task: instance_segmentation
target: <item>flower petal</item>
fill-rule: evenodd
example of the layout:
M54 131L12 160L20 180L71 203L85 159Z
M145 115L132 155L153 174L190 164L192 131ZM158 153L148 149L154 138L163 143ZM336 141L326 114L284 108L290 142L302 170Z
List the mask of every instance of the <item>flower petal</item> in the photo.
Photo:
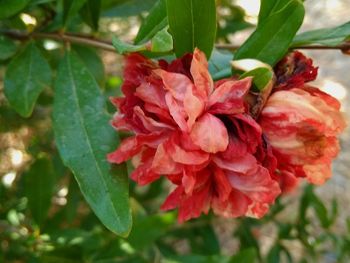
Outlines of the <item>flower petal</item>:
M227 114L240 113L244 112L244 97L249 90L251 86L252 78L249 77L242 80L230 80L225 82L218 87L214 91L210 96L208 105L210 112L215 113Z
M225 151L228 145L229 140L228 137L228 133L226 128L222 121L213 115L208 113L207 113L200 117L194 125L192 130L190 136L194 143L198 145L203 151L210 153L216 153L220 151Z
M158 174L164 174L162 175L172 174L176 174L182 172L183 168L183 166L173 161L173 160L166 150L163 142L163 144L159 145L156 152L152 165L152 171Z
M187 123L185 119L186 118L186 114L183 108L183 106L178 103L172 95L168 92L165 97L167 105L169 109L170 115L171 115L173 119L182 131L186 132L188 131L188 127Z
M169 91L176 100L183 101L185 97L186 91L189 89L193 89L193 84L191 80L189 78L182 74L168 72L160 69L154 70L154 74L155 73L159 76L160 76L163 81L164 86L165 90Z
M204 99L208 98L211 93L212 93L214 86L213 81L208 70L208 63L205 54L201 52L197 47L194 52L192 61L191 66L191 74L193 78L196 90L200 96Z

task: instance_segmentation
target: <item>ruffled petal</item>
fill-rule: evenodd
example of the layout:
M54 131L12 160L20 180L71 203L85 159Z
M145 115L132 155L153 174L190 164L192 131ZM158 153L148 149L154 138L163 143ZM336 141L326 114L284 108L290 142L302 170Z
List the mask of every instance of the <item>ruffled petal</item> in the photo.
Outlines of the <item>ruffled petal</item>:
M244 98L251 86L252 78L249 77L238 81L234 80L230 80L225 82L217 88L214 91L210 96L208 106L210 112L218 114L225 114L244 113Z
M204 151L210 153L216 153L221 151L225 151L228 145L229 140L228 137L228 133L226 128L222 121L213 115L208 113L207 113L200 117L194 125L192 130L190 134L192 140L196 144Z
M208 63L205 54L201 52L197 47L194 52L192 61L191 66L191 74L193 78L195 86L196 92L200 95L203 100L206 100L213 91L214 86L213 81L208 70Z

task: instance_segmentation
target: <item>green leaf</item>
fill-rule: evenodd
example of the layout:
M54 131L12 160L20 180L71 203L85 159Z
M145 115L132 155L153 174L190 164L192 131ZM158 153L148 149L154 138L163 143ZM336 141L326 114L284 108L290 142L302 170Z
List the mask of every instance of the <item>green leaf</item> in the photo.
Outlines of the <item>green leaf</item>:
M163 263L217 263L215 262L225 263L229 262L229 261L228 257L220 255L211 256L207 256L197 255L192 254L192 255L173 256L162 260Z
M101 7L101 0L87 0L85 4L81 10L80 9L81 12L80 13L85 23L86 22L93 30L97 31L98 29L98 24L100 15Z
M103 62L98 54L95 49L84 46L77 45L73 45L73 50L79 55L80 59L84 62L85 66L89 69L90 72L95 78L100 87L104 87L105 81L105 71Z
M305 11L304 8L303 3L297 0L291 0L288 5L278 12L274 13L263 21L263 23L259 24L257 28L244 44L239 48L235 54L234 59L253 58L269 64L273 66L276 63L285 55L295 35L302 23Z
M319 44L323 45L334 46L338 45L342 43L350 37L350 21L344 24L336 27L331 28L327 28L309 31L300 34L295 37L293 41L293 46L307 45L312 44Z
M164 29L160 31L155 35L154 36L151 41L151 47L149 47L148 43L141 44L137 45L126 43L117 38L118 37L113 36L112 41L113 46L114 46L119 54L123 54L135 52L150 51L156 53L163 53L167 52L172 51L173 47L173 41L172 36L168 33L167 28L164 28Z
M18 13L26 7L30 0L0 0L0 19L2 19L10 17Z
M257 258L257 253L255 248L248 248L240 251L232 257L229 263L253 263L257 261L258 257Z
M196 47L203 51L209 59L213 48L216 34L216 11L215 0L167 0L167 11L170 30L174 40L174 47L176 55L179 57L188 52L192 53Z
M103 16L114 17L126 17L131 16L140 15L141 12L149 10L154 5L157 0L141 0L143 1L137 0L103 0L102 2L102 6L104 11L102 12Z
M166 232L170 227L172 225L176 222L176 218L174 213L165 213L167 214L149 216L145 216L135 219L134 225L129 237L128 236L128 241L132 247L138 250L144 249L145 247L152 246L156 240L166 233Z
M247 72L246 72L240 76L240 79L242 79L246 77L253 77L253 83L257 91L262 91L266 88L270 87L271 83L273 83L274 75L274 74L272 70L273 69L263 68L260 67Z
M230 62L234 59L232 53L228 52L223 52L219 51L216 49L214 49L210 59L208 62L209 71L213 79L216 80L231 76L231 66Z
M80 10L84 5L87 0L63 0L63 20L66 25L69 21L70 20L76 16Z
M24 173L25 196L27 197L28 201L28 206L34 219L38 224L42 224L46 218L49 209L51 204L51 200L54 188L55 180L55 176L52 164L48 158L42 157L35 161L35 162L26 173Z
M10 39L4 36L0 36L0 60L4 60L8 59L13 56L16 52L17 48L16 44Z
M7 69L4 82L4 88L5 94L11 106L23 117L28 117L32 114L37 98L44 88L50 85L51 81L51 70L49 64L34 43L30 43L23 51L12 60Z
M118 137L116 133L109 125L109 117L105 110L105 101L95 80L83 63L74 53L68 51L59 67L55 88L55 96L53 108L53 126L57 146L63 161L73 172L83 194L85 198L97 216L108 229L122 236L127 236L130 230L132 221L128 197L128 178L125 166L111 166L106 159L106 154L115 149L118 144Z
M119 54L123 54L135 52L146 51L147 49L147 45L145 44L135 45L123 42L118 38L114 36L112 38L112 44Z
M151 51L154 52L159 52L159 53L171 51L173 48L173 40L172 36L168 33L168 28L164 28L164 29L158 32L152 39Z
M151 10L150 11L148 15L143 22L139 30L134 42L136 44L144 43L151 39L156 33L166 27L168 23L167 21L166 4L166 0L158 0Z
M258 22L259 24L263 23L266 19L275 13L279 12L282 9L288 5L291 0L261 0L260 12L259 13Z

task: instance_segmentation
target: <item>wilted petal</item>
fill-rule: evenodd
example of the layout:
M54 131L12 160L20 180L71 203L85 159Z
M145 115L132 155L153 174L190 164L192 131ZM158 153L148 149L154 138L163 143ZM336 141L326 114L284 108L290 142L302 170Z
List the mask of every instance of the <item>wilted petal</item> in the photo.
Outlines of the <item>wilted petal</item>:
M226 128L222 121L213 115L208 113L207 113L200 117L194 125L190 135L192 140L196 144L204 151L211 153L216 153L221 151L225 151L228 145L228 133Z

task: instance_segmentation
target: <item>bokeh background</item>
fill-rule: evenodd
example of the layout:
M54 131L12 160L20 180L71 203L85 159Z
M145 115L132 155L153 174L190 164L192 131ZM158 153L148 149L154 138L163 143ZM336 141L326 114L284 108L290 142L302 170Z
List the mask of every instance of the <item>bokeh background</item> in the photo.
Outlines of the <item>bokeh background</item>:
M159 214L158 209L168 186L161 182L150 188L139 188L131 185L135 218L135 227L129 239L118 238L103 227L92 213L84 201L72 176L63 166L53 143L50 118L52 97L52 89L47 89L41 97L33 116L28 120L20 118L9 106L3 94L3 81L5 66L0 64L0 259L5 262L254 262L254 258L268 262L349 262L350 242L350 128L346 129L340 140L342 151L333 166L333 178L324 185L313 189L302 184L298 190L280 199L270 215L264 220L243 219L229 220L210 216L182 225L177 225L175 213ZM319 77L313 84L342 101L342 110L346 119L350 121L350 57L335 50L309 50L303 52L311 57L319 68ZM250 35L257 20L260 0L218 0L219 25L218 42L239 45ZM26 182L26 177L34 156L51 155L54 165L55 179L48 217L40 224L34 221L27 195L36 190L37 182ZM349 19L350 0L305 0L306 16L301 31L340 25ZM122 71L122 57L112 52L98 51L103 63L85 49L93 61L91 70L98 74L107 76L101 78L100 82L107 96L118 94ZM112 9L100 22L100 35L109 40L113 34L126 41L132 41L146 12L136 15L120 14ZM43 41L43 48L56 52L58 58L62 52L60 42ZM29 26L37 23L29 12L20 17ZM137 4L149 7L148 1L142 1ZM82 26L81 31L89 33L89 29ZM135 4L128 7L131 14ZM51 64L55 66L58 62L52 59ZM238 254L237 258L230 258L234 254Z

